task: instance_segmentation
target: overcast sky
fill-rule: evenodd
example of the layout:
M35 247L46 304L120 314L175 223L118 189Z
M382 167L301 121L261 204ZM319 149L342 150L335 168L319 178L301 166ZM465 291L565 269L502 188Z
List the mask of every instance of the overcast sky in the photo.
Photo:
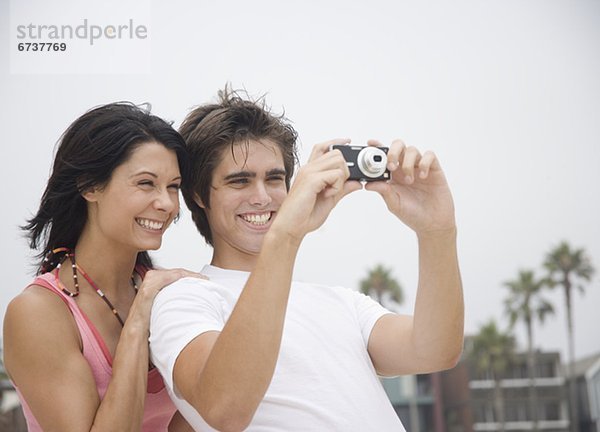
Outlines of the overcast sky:
M418 148L437 152L455 197L459 235L459 251L466 303L466 331L471 334L493 317L505 328L502 303L508 292L502 283L517 276L518 269L531 268L541 275L544 255L562 240L586 251L600 272L600 11L600 2L571 0L414 2L402 1L325 1L285 2L131 1L87 2L20 0L0 1L0 37L0 120L3 132L1 184L5 187L1 218L3 287L0 293L0 319L9 301L32 279L31 254L17 227L36 209L47 180L56 140L68 125L91 106L121 100L152 103L153 112L179 125L191 107L211 100L227 81L256 95L264 93L276 112L284 111L299 132L304 161L313 144L336 137L350 137L356 145L374 137L386 143L397 137ZM379 262L393 269L407 296L402 311L412 312L417 278L416 236L387 211L381 198L374 194L359 191L341 202L321 229L306 238L296 265L297 279L355 287L368 270ZM102 39L95 41L67 40L67 52L17 53L16 25L81 25L84 19L102 26L132 22L147 27L146 39ZM212 254L193 227L186 208L180 222L166 234L161 251L154 254L159 265L200 269ZM600 352L600 279L598 275L574 301L577 357ZM536 347L566 352L563 295L557 291L548 294L559 310L555 318L536 330ZM524 331L516 328L521 347L525 347ZM56 42L47 31L38 42Z

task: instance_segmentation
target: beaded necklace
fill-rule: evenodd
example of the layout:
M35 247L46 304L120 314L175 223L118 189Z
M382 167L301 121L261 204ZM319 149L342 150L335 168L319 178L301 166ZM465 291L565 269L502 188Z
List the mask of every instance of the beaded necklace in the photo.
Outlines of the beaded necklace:
M117 310L103 292L99 288L83 269L83 268L76 263L74 252L71 251L65 248L60 248L60 250L54 250L61 252L66 251L66 258L68 257L71 262L74 286L75 286L75 292L71 292L66 287L62 286L60 287L63 292L71 297L76 297L79 295L80 291L77 272L81 273L81 274L104 302L105 302L111 311L120 323L123 328L124 324L124 321L119 314ZM138 288L133 275L131 277L132 287L137 295ZM58 269L62 263L57 266Z

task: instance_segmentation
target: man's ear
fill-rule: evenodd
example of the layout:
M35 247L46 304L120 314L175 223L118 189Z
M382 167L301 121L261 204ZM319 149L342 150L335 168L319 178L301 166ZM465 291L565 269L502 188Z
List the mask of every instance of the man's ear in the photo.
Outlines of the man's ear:
M196 193L194 193L194 201L200 208L205 209L206 207L203 202L199 195Z

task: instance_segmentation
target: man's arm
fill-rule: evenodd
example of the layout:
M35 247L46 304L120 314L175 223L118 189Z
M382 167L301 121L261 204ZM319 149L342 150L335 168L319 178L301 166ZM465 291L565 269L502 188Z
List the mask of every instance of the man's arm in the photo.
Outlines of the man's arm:
M407 374L428 373L453 367L459 359L462 348L463 332L463 301L461 283L456 256L455 231L433 237L419 238L419 281L414 316L385 315L376 322L369 340L368 349L377 372L384 376Z
M271 228L264 238L258 260L222 332L207 332L197 337L182 350L175 363L173 374L175 384L180 393L201 415L207 423L219 430L242 430L249 424L271 381L279 352L294 263L298 249L304 236L318 227L324 222L331 210L343 196L361 187L358 183L346 182L348 171L340 152L327 152L330 145L344 143L348 140L336 140L316 146L307 165L300 170L288 196L279 210Z
M436 156L430 152L422 154L413 147L407 147L398 139L392 145L388 154L389 168L392 172L392 181L368 184L366 188L382 195L390 211L417 233L419 252L419 279L414 316L385 315L375 324L369 340L368 349L376 369L381 375L391 375L423 373L450 368L456 364L462 351L464 318L463 294L456 249L456 230L453 201L444 175ZM374 140L371 145L378 145Z

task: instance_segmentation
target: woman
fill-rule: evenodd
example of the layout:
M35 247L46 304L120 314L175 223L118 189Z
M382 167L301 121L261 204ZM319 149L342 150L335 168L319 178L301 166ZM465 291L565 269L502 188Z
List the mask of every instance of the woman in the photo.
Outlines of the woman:
M131 104L114 103L91 110L75 121L63 135L55 158L53 170L37 213L25 226L32 250L41 246L39 276L10 303L5 316L4 331L5 366L19 393L30 431L166 431L170 422L169 430L189 430L182 418L177 416L158 371L149 366L148 339L150 312L154 297L162 287L182 277L199 275L183 270L151 270L152 264L146 251L160 248L163 233L178 214L180 183L187 170L184 142L178 133L164 121Z

